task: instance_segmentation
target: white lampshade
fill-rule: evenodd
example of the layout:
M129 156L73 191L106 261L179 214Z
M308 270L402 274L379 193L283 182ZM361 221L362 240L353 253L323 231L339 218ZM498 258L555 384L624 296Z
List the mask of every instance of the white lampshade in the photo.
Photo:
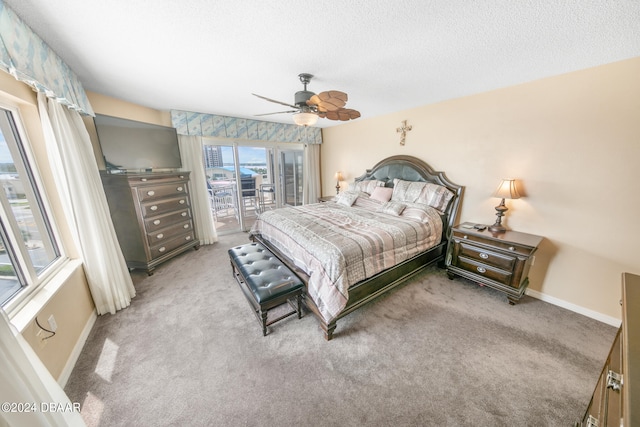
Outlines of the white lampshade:
M293 115L293 119L296 124L302 126L312 126L316 123L318 119L317 115L313 113L301 112L302 113L297 113Z
M492 195L493 197L505 199L517 199L521 197L516 188L515 179L503 179L500 185Z

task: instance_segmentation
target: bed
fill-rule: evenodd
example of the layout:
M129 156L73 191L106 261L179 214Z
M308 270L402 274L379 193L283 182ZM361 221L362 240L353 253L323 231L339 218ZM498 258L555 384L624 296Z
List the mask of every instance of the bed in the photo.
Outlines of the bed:
M436 262L443 264L451 229L458 216L464 187L451 182L443 172L436 172L428 164L417 158L409 156L394 156L383 160L354 180L347 190L337 195L335 201L276 209L262 213L257 219L250 232L250 238L263 244L302 279L306 288L305 306L317 316L327 341L332 339L338 320L394 288L425 267Z

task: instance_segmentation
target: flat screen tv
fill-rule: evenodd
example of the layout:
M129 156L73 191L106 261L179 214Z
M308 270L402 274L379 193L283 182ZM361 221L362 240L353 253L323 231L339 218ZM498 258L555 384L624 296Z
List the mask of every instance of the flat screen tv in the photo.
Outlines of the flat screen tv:
M96 114L94 120L99 142L105 162L107 170L111 172L172 170L182 167L178 143L177 133L175 128Z

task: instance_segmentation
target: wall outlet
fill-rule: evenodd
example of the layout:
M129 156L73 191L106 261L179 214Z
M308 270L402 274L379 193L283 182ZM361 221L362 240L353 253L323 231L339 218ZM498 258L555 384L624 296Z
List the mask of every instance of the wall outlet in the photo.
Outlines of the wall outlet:
M48 323L52 332L56 332L57 328L57 324L53 315L50 315L48 319Z

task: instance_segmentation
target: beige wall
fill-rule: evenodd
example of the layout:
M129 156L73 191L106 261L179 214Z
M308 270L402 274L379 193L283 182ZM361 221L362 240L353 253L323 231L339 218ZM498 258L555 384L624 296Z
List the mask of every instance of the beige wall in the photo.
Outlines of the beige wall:
M56 379L60 379L63 370L82 344L82 335L86 327L94 318L94 307L82 267L79 263L73 263L71 267L64 269L65 279L54 287L48 286L24 309L17 313L11 313L13 322L17 325L26 341L30 343L45 365ZM14 105L18 106L27 135L31 144L41 178L46 191L46 196L52 208L64 247L70 257L77 257L77 250L74 246L60 203L49 165L38 113L36 95L28 86L17 81L8 74L0 71L0 97ZM49 315L54 315L58 328L56 335L47 341L45 346L41 346L36 334L39 329L35 323L36 316L41 324L46 327Z
M615 319L620 319L620 274L625 271L640 273L640 223L637 219L640 206L638 191L640 174L640 57L629 60L374 118L359 120L323 130L322 161L323 195L335 194L333 175L340 169L348 182L385 157L401 154L416 156L426 161L437 170L443 170L451 180L466 187L460 220L492 224L495 219L495 207L500 201L490 197L502 178L512 177L520 180L528 197L506 201L509 208L504 224L509 228L546 237L532 267L530 288L552 299ZM405 119L414 128L408 134L405 146L400 146L396 129Z

